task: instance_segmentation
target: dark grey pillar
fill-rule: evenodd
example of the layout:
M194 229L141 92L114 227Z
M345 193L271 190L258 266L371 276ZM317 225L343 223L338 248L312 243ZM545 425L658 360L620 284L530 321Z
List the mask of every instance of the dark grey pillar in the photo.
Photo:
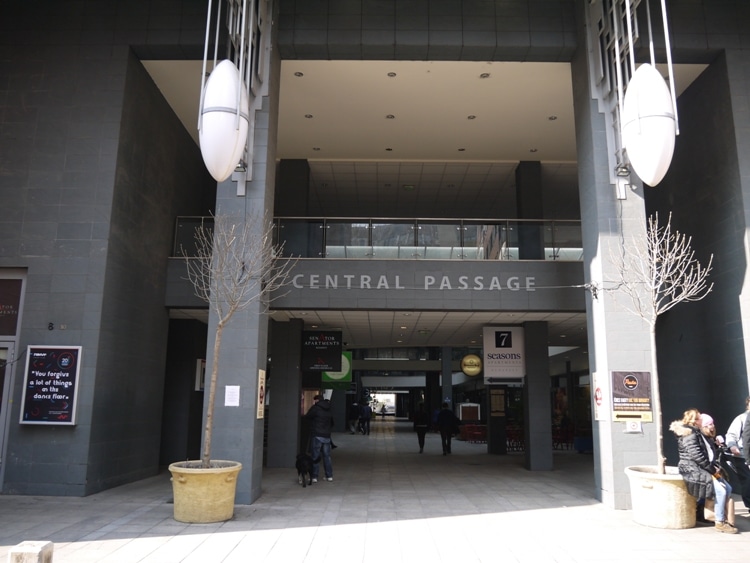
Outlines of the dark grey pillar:
M284 159L280 161L277 182L274 215L284 217L306 217L308 212L308 198L310 169L307 160L301 159Z
M300 357L301 353L301 335L304 324L300 318L283 323L271 321L271 345L270 352L271 360L268 378L269 397L270 401L268 412L268 436L266 462L266 467L293 467L296 454L299 450L300 431L299 418L299 405L301 389Z
M516 183L517 215L518 219L538 219L543 217L543 205L541 171L541 163L537 161L521 161L516 170ZM544 259L544 244L543 223L538 221L530 222L523 222L518 223L518 235L519 259Z
M526 375L524 389L524 409L525 467L530 470L553 470L552 439L551 390L549 371L548 344L548 328L546 322L526 322L524 326L524 334L526 365Z
M492 454L501 455L507 454L507 418L504 410L506 391L507 387L495 385L493 386L487 386L487 402L486 406L488 431L488 453ZM502 401L502 408L499 412L492 409L493 403L493 399Z
M448 402L451 409L454 409L452 387L452 347L443 347L441 350L441 371L442 375L441 396L441 402Z

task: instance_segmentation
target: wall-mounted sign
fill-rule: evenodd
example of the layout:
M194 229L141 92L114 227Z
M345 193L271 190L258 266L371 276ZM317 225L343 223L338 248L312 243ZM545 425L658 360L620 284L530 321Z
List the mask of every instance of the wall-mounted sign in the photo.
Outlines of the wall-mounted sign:
M505 379L517 379L526 376L524 337L524 331L522 327L497 327L492 326L483 328L483 355L484 377L485 383L501 383Z
M258 389L257 400L258 398L257 407L257 419L263 419L264 417L266 394L266 371L261 369L262 370L258 370Z
M16 336L23 280L19 279L0 279L0 335L9 336Z
M340 389L347 390L351 388L352 376L352 355L351 351L344 351L341 355L341 370L337 371L323 371L321 380L323 389Z
M653 420L651 397L651 379L650 372L620 371L611 371L612 389L612 401L613 421L619 421L638 420L648 422Z
M342 371L342 333L339 331L302 331L302 371L314 371L321 372L325 371L334 372Z
M465 375L472 377L477 375L481 372L482 368L482 363L481 358L476 355L472 354L468 354L461 359L461 369Z
M20 423L25 424L75 425L77 384L79 374L82 346L29 346L27 352Z

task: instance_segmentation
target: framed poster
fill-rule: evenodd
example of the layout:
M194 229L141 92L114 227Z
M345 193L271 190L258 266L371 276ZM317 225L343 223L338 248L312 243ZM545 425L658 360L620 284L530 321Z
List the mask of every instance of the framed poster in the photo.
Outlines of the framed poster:
M82 346L33 346L29 345L27 352L20 420L20 424L75 425L77 385L80 368Z
M636 420L647 422L653 422L653 409L651 401L651 372L639 371L611 371L612 389L612 402L613 420L618 421L629 421Z

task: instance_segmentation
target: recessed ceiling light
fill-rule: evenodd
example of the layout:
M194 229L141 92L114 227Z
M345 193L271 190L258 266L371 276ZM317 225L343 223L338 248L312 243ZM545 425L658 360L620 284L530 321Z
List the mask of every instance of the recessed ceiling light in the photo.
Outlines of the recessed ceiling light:
M386 119L395 119L395 115L391 114L387 114L389 115L386 115Z
M548 117L548 120L553 121L554 121L558 119L556 115L552 115Z
M304 117L308 119L312 119L313 117L313 115L311 114L305 114L305 116Z
M413 191L415 186L413 185L403 185L402 188L406 191Z
M387 75L389 77L396 77L397 75L397 73L393 72L388 72Z
M304 75L303 73L298 71L294 73L294 76L299 77L303 77Z
M402 326L399 328L403 330L407 329L407 326Z
M561 334L560 337L561 338L566 338L566 335L565 334Z
M531 148L530 151L531 153L535 153L538 152L538 149L536 148Z
M479 75L479 78L484 79L488 78L490 77L490 73L483 73Z
M388 148L384 149L388 152L390 152L394 150L391 148Z
M319 151L321 150L320 147L313 147L313 151Z
M464 152L467 150L464 148L460 148L459 147L458 152Z
M476 119L476 115L471 115L467 116L467 119L472 120Z

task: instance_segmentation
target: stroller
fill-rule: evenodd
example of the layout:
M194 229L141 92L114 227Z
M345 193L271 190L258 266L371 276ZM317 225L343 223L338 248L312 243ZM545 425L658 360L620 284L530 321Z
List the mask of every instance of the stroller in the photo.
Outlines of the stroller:
M750 509L750 468L746 463L744 457L740 455L735 455L723 444L719 447L718 454L718 460L726 479L731 485L733 495L737 495L741 496L743 504Z

